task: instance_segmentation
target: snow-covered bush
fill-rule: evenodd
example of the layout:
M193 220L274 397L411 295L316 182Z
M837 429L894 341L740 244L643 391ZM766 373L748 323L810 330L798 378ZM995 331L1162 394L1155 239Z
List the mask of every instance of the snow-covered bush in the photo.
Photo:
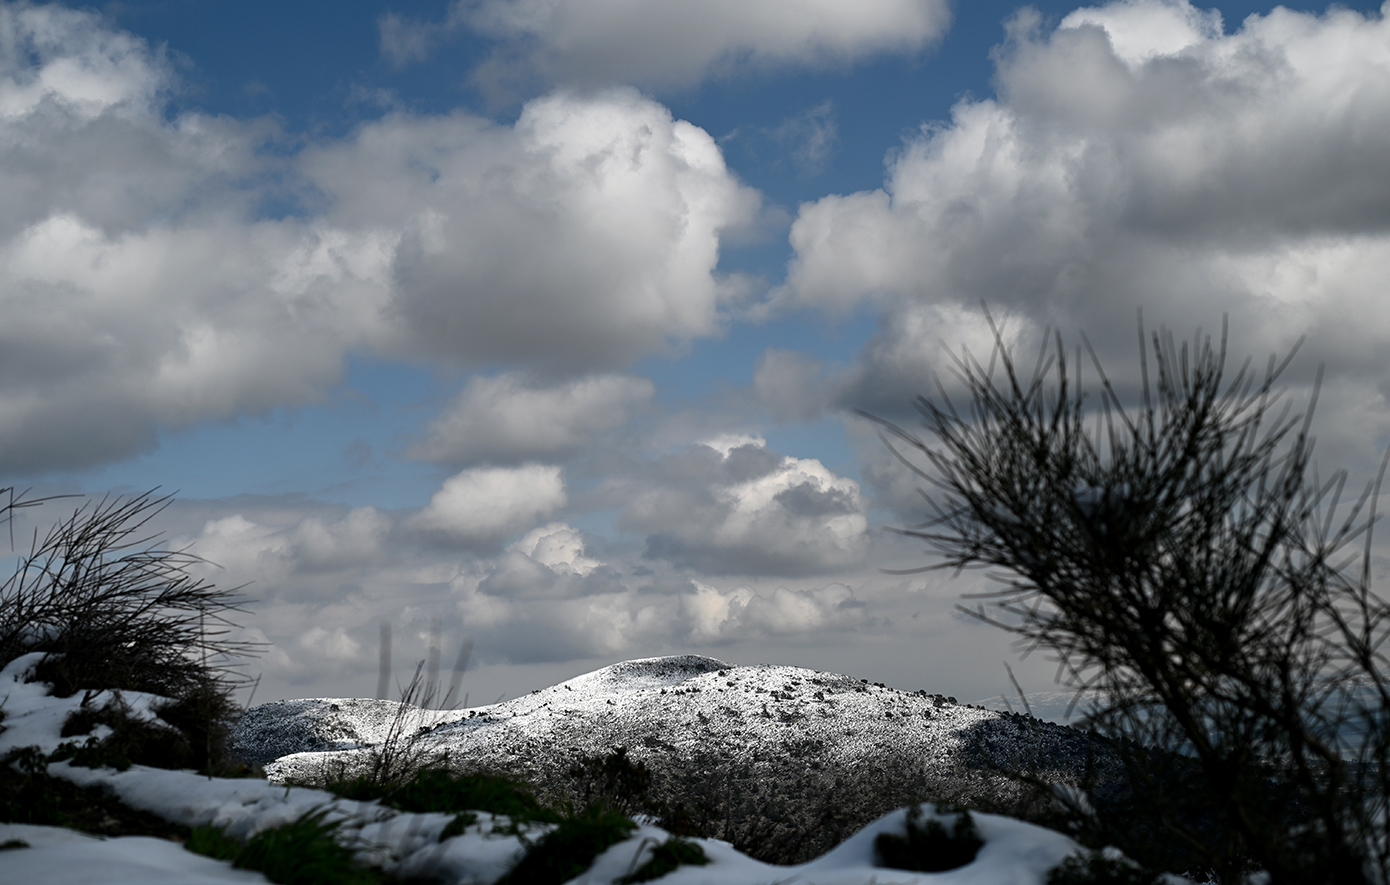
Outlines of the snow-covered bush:
M952 816L946 808L936 807L930 816L925 816L920 805L914 805L907 811L904 834L880 833L874 841L875 854L881 866L897 869L925 872L942 872L962 867L974 861L984 843L980 837L968 809L958 809ZM942 822L942 816L955 817L949 829Z
M929 568L992 567L1007 572L995 608L974 613L1020 635L1022 645L1057 655L1067 685L1091 697L1090 724L1112 738L1130 774L1125 788L1076 806L1078 831L1099 846L1113 843L1150 869L1203 869L1231 882L1253 867L1267 871L1275 882L1389 881L1390 673L1386 658L1390 605L1370 588L1370 538L1379 479L1339 514L1345 474L1321 482L1310 466L1312 401L1302 410L1282 406L1276 384L1290 357L1259 375L1246 366L1227 378L1224 328L1219 347L1199 335L1189 348L1165 332L1153 335L1151 356L1140 328L1142 385L1131 403L1115 391L1091 350L1100 385L1089 400L1059 335L1049 337L1032 376L1022 377L998 330L988 368L966 353L955 364L970 401L959 408L946 396L918 399L927 439L883 421L887 441L928 482L929 519L904 533L924 540L939 560Z

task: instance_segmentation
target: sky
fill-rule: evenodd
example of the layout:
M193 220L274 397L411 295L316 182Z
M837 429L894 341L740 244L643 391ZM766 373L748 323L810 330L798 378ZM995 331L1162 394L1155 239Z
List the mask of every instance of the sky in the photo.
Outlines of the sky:
M989 588L982 574L887 574L932 562L920 545L891 531L924 516L916 485L857 410L912 424L912 399L948 375L953 352L988 353L987 305L1018 352L1031 354L1050 328L1076 343L1084 331L1118 385L1137 378L1137 315L1184 338L1229 324L1231 354L1258 364L1303 342L1284 379L1296 401L1324 368L1317 423L1319 466L1367 477L1390 440L1390 28L1379 5L1127 0L1100 5L931 0L463 0L407 3L132 0L93 5L0 2L0 483L42 494L176 492L157 528L209 561L207 579L244 590L243 637L265 643L254 700L375 693L382 624L392 629L393 678L402 683L433 643L447 660L472 643L463 689L476 704L522 693L626 658L683 653L823 669L969 700L1012 694L1006 661L1029 693L1053 689L1054 664L1036 655L1020 662L1008 635L960 614L961 595ZM61 500L23 515L34 526L72 510Z

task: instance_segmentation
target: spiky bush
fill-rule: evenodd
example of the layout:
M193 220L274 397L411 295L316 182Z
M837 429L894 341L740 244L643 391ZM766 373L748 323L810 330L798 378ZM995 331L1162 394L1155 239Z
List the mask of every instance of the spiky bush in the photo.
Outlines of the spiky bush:
M1021 374L997 330L988 368L966 354L955 361L969 403L959 410L947 395L918 399L927 439L886 423L886 438L928 484L929 520L903 533L926 541L941 568L989 567L1004 570L994 609L973 612L1019 635L1021 646L1052 653L1061 661L1066 685L1095 699L1089 723L1112 737L1130 775L1123 814L1107 814L1099 795L1073 809L1095 844L1114 843L1148 868L1208 870L1223 881L1238 881L1253 864L1279 882L1362 882L1390 877L1390 668L1386 660L1390 605L1370 588L1371 528L1379 478L1343 509L1344 472L1322 482L1312 467L1311 404L1301 410L1282 406L1277 382L1290 357L1257 375L1247 365L1227 376L1225 334L1178 345L1167 332L1153 335L1152 366L1141 326L1140 363L1144 373L1137 404L1123 403L1093 354L1099 389L1089 400L1059 335L1045 345L1031 377Z
M149 525L171 501L152 492L128 497L108 497L82 504L40 536L36 531L27 553L20 556L11 576L0 585L0 665L30 652L44 652L32 678L52 684L55 696L66 697L80 691L140 691L168 698L159 715L188 736L189 750L180 758L201 768L218 755L237 707L229 697L238 680L232 667L238 658L254 652L254 645L229 638L234 626L228 617L241 611L237 591L220 589L194 575L192 569L205 561L187 550L168 549ZM11 495L0 517L9 520L17 508L40 502L14 498L8 488L0 492Z
M600 853L628 837L638 827L631 819L601 803L596 803L575 814L567 816L551 831L534 843L497 885L559 885L574 878L589 868Z

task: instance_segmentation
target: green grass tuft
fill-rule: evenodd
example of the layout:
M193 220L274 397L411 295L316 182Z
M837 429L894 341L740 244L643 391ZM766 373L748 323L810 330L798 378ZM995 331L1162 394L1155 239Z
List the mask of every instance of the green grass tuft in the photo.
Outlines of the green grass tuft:
M683 865L702 866L709 864L709 858L698 844L678 837L672 837L653 848L651 857L634 872L616 880L617 885L632 885L657 879L668 874Z
M441 769L425 769L415 773L405 782L394 785L384 785L363 777L327 784L326 789L344 798L356 801L375 801L398 810L415 813L452 813L478 811L507 816L517 821L556 823L561 822L561 816L544 806L525 785L509 777L485 773L460 774Z
M336 834L342 822L327 820L328 808L309 813L286 825L259 833L243 845L226 837L219 829L197 828L185 844L186 849L217 859L229 861L237 868L259 871L268 879L280 885L378 885L389 880L383 872L356 864L351 849L337 841Z
M625 839L638 827L632 820L602 804L594 804L562 821L556 828L533 844L517 864L495 885L560 885L589 869L596 857L611 846Z

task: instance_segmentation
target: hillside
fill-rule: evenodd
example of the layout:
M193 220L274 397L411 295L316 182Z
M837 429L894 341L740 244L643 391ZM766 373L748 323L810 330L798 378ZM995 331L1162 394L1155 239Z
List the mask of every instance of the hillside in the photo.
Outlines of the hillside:
M273 782L320 783L352 773L365 763L369 748L385 740L399 714L405 733L414 734L412 752L458 769L500 771L519 776L556 798L582 803L592 786L574 767L620 748L652 772L651 799L668 809L677 806L706 834L728 840L759 859L785 863L806 861L825 852L856 830L889 811L918 800L949 801L1035 819L1044 811L1036 795L1002 772L1021 769L1050 782L1073 782L1097 749L1083 732L1037 720L958 704L940 695L901 691L836 674L785 666L739 666L703 656L676 656L622 662L503 703L453 711L424 710L383 700L327 699L285 701L258 706L247 712L233 740L238 754L262 763Z
M93 692L61 698L32 676L43 654L31 652L0 669L5 715L0 727L0 757L17 760L7 774L13 786L38 785L64 793L86 790L87 801L122 818L98 821L40 820L32 807L0 822L0 885L37 882L82 885L247 885L269 881L262 873L184 849L198 828L211 828L247 848L312 818L328 821L335 839L374 871L372 881L490 885L540 849L549 835L567 826L489 813L411 812L306 787L283 786L254 777L227 778L139 765L98 766L94 760L32 756L60 753L76 714L85 708L113 710L158 729L159 698L134 692ZM944 872L920 873L885 866L877 845L881 836L902 840L914 828L908 810L896 809L868 823L835 848L798 866L770 866L715 838L689 839L700 856L660 878L670 885L759 885L796 880L833 885L861 885L868 882L1043 885L1049 870L1080 848L1064 835L1003 816L975 814L979 853ZM656 697L680 698L665 710L689 712L698 723L703 694L719 694L710 684L689 681L712 676L747 687L752 696L766 694L774 683L788 705L800 694L781 680L814 672L784 668L737 668L707 659L676 658L629 662L553 687L551 696L575 699L552 716L558 705L541 691L510 705L432 715L440 724L424 737L443 745L451 733L507 735L508 728L487 726L518 720L511 730L540 742L540 723L565 717L598 726L599 713L619 707L618 695L656 691ZM326 724L380 737L387 703L347 703L324 700L264 706L247 721L240 738L254 742L257 724L279 741L320 732ZM574 882L614 885L654 858L671 833L646 821L591 858ZM864 684L817 674L815 688L858 714L889 698ZM741 746L752 762L790 758L785 751L762 752L755 740L730 737L727 748ZM302 754L273 767L282 779L295 765L302 770L335 754ZM961 707L959 724L1003 722L993 714ZM881 708L883 720L903 718L910 704ZM952 823L957 817L927 808L925 820ZM832 748L842 743L832 728L822 730ZM738 735L727 727L701 735ZM598 736L611 737L623 731L597 728ZM852 789L843 789L840 799L854 800ZM276 723L276 707L290 716ZM98 725L94 738L111 731Z

